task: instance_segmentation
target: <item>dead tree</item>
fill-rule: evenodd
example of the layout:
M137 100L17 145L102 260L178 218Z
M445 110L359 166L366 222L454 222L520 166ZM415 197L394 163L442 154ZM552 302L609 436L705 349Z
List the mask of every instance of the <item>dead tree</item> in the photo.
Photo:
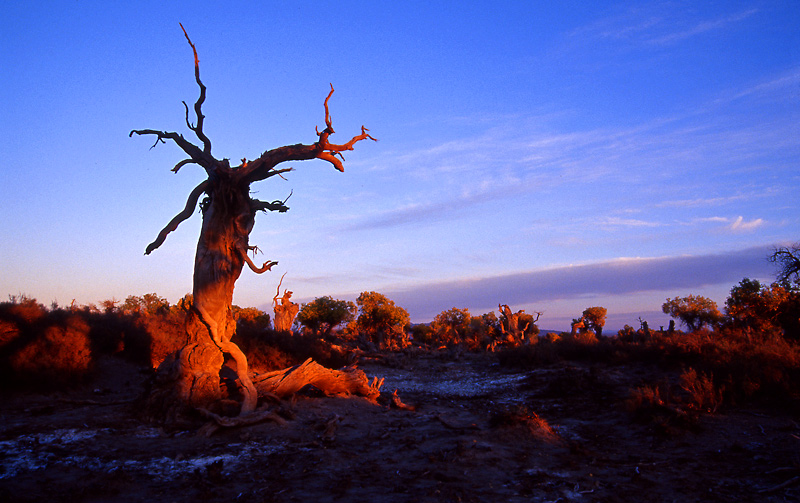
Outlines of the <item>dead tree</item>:
M173 358L162 363L149 404L155 415L170 420L187 408L207 409L222 398L219 375L226 353L234 361L242 396L241 415L254 411L257 403L257 391L248 373L247 358L232 340L236 325L231 310L234 286L246 263L254 273L264 273L278 262L267 261L258 267L247 254L258 250L248 242L257 211L287 212L286 200L262 201L250 197L251 184L293 171L291 167L277 168L283 162L316 159L326 160L338 171L343 171L342 152L352 150L357 141L373 139L362 125L361 133L344 144L332 144L328 138L334 133L328 107L329 100L334 91L332 86L324 101L325 129L316 132L318 139L315 143L288 145L268 150L253 160L242 159L239 166L231 166L228 159L218 159L212 155L211 142L204 132L203 104L206 98L206 88L200 78L197 50L181 24L185 36L194 53L195 79L201 93L193 107L196 122L191 124L189 106L184 102L186 124L201 143L197 146L178 133L146 129L132 130L130 134L155 136L153 147L170 139L188 155L171 169L176 172L186 165L195 164L206 170L207 178L192 190L183 210L163 228L156 239L147 246L145 254L149 254L160 246L169 234L193 214L198 203L202 212L202 225L196 252L193 279L193 304L186 321L187 343Z
M516 344L520 343L531 325L537 323L542 313L537 311L535 319L532 315L527 315L523 309L516 313L512 313L509 305L499 305L498 306L500 314L500 327L504 338L503 342L510 344ZM520 325L524 322L524 326Z
M292 292L285 288L282 298L280 295L280 287L282 283L283 276L277 288L276 296L273 298L274 322L274 327L277 332L291 332L291 328L300 309L298 304L291 302Z

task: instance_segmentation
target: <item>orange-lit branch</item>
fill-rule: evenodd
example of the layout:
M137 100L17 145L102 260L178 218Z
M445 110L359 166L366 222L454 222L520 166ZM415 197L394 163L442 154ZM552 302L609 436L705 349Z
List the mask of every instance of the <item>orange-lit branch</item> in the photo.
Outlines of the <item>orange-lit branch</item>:
M328 102L334 91L333 85L331 84L331 89L324 102L326 128L322 132L316 131L319 138L318 144L323 149L316 157L320 159L325 160L333 164L336 169L343 173L344 168L340 159L336 157L337 155L343 159L341 152L353 149L354 144L362 140L369 139L378 141L367 133L368 129L362 125L362 134L354 137L348 142L342 145L332 144L328 142L329 135L334 133L332 125L332 120L330 116Z
M259 274L269 271L273 266L279 263L276 261L270 261L264 262L261 267L256 266L253 262L249 257L246 249L239 249L240 252L244 260L252 271Z
M239 168L239 176L248 183L259 181L288 170L275 170L274 167L280 163L288 161L299 160L321 159L330 162L338 171L344 171L341 155L343 151L353 150L356 142L367 139L378 141L368 134L368 129L362 126L361 134L354 137L348 142L342 145L329 143L328 138L334 132L328 106L328 102L334 91L333 85L324 102L326 127L321 133L316 127L315 131L319 138L317 142L311 145L299 144L280 147L266 151L257 159L250 161Z

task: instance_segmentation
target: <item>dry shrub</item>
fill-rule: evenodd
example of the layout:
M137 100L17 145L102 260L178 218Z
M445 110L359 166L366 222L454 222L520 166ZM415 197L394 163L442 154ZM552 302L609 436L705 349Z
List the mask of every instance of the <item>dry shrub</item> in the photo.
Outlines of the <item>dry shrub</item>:
M687 365L714 378L714 382L724 384L724 390L719 386L725 400L734 403L758 399L784 405L800 398L800 345L775 337L755 338L750 334L734 330L711 333L703 331L683 335L663 336L660 343L666 363Z
M595 333L589 331L584 332L580 332L573 334L565 334L561 339L566 343L570 342L574 344L587 345L593 345L599 343L598 338Z
M92 368L92 354L90 344L88 323L76 316L69 316L61 320L56 319L48 320L47 326L39 326L25 334L26 343L17 350L8 355L8 365L13 374L13 380L22 387L33 387L41 389L56 389L78 383L88 376Z
M558 344L545 339L534 345L525 345L514 347L505 347L497 353L498 362L505 367L525 368L552 364L561 361L561 357L558 351Z
M679 369L694 369L694 380L690 370L684 377L686 389L682 392L696 397L695 405L703 409L715 409L725 403L742 403L754 400L767 401L780 406L790 406L800 401L800 344L766 334L755 336L750 332L729 329L721 331L699 330L691 333L652 331L649 338L605 337L596 339L593 334L542 338L537 345L506 349L498 353L500 365L527 368L565 361L586 361L594 363L615 364L643 363L658 366L669 372Z
M48 312L43 305L39 304L36 300L22 295L19 299L15 298L10 302L0 303L0 315L3 319L12 321L18 324L25 325L30 325L41 320L47 316Z
M673 436L685 430L697 428L699 415L694 411L687 413L676 400L672 393L668 384L664 382L656 385L645 385L632 389L625 403L626 408L636 422L653 426L657 433L668 436Z
M699 373L691 368L680 375L680 387L687 395L685 402L687 407L697 410L714 414L723 403L723 394L724 388L720 388L716 387L712 376Z
M627 411L637 417L637 419L648 418L653 415L653 409L660 409L666 406L666 402L662 396L665 388L663 384L661 385L645 385L634 388L631 390L628 398L625 402L625 406Z
M15 322L8 320L0 319L0 349L11 343L19 337L21 333L19 327Z
M291 337L291 335L275 332L267 329L263 330L253 330L248 327L240 326L233 340L245 354L249 365L253 370L266 371L283 369L299 363L298 359L293 357L274 343L274 339Z
M540 389L539 396L547 398L554 398L574 396L584 396L590 399L602 400L608 395L609 384L607 380L603 379L601 373L594 367L586 369L570 366L566 366L547 376L547 382L535 386Z
M493 412L490 417L490 426L494 428L512 427L523 426L536 438L544 442L552 444L562 443L562 440L558 433L550 426L546 420L524 406L513 406L502 408Z
M679 384L671 386L667 381L652 385L645 385L632 389L625 403L627 409L636 421L654 425L660 433L673 434L680 430L697 428L701 414L714 413L723 405L724 387L717 386L712 375L708 375L691 368L682 373L679 378Z
M350 363L350 356L347 350L322 339L312 334L304 335L266 330L242 330L237 333L234 340L248 357L248 363L252 358L254 363L260 366L262 370L275 370L301 363L311 357L320 364L329 368L340 368Z

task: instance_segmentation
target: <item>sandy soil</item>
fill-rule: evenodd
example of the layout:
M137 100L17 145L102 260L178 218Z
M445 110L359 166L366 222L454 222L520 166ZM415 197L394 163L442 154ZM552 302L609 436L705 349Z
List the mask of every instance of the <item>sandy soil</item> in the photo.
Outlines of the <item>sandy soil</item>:
M696 428L667 428L634 422L622 405L630 388L654 378L652 368L591 366L572 363L514 372L498 367L491 355L451 357L428 356L361 363L368 375L385 376L384 390L398 389L402 400L417 407L416 411L389 409L355 398L299 397L283 406L285 414L293 417L286 426L269 423L219 432L207 439L190 432L167 432L137 420L135 406L125 402L141 393L145 374L123 362L108 359L93 385L67 394L48 396L23 395L4 397L0 409L0 501L161 501L165 502L240 501L447 502L526 501L665 501L800 501L800 419L790 413L753 408L730 409L702 417ZM521 405L539 416L544 422L510 420Z

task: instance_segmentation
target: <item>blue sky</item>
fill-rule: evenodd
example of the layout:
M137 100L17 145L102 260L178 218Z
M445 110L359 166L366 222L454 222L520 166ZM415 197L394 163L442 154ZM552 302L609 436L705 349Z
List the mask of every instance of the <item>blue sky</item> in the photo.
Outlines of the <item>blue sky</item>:
M189 290L200 215L182 224L154 254L143 256L144 248L179 210L204 173L194 165L170 172L183 153L171 143L151 149L151 137L128 138L131 129L150 128L192 134L185 128L182 102L197 99L191 51L177 23L182 22L198 48L202 78L208 89L205 128L217 157L254 158L271 147L315 141L314 127L325 124L322 103L332 82L331 113L339 141L347 141L364 124L380 142L359 143L346 157L344 174L322 161L288 163L297 171L252 186L259 200L283 199L293 190L288 214L259 214L250 240L264 252L259 259L280 261L271 274L257 276L245 270L234 294L237 305L265 307L274 295L280 275L301 301L324 295L353 300L361 291L381 291L409 310L413 321L428 321L444 309L467 306L474 315L493 310L501 302L513 308L544 312L539 326L562 330L588 306L607 306L612 330L647 318L651 325L667 324L659 308L666 298L698 293L723 304L730 288L745 276L770 281L775 271L765 259L772 247L800 240L798 203L800 148L800 4L794 2L569 2L317 2L62 2L5 4L0 44L0 140L2 212L0 218L0 295L28 294L45 303L85 303L155 292L174 302Z

